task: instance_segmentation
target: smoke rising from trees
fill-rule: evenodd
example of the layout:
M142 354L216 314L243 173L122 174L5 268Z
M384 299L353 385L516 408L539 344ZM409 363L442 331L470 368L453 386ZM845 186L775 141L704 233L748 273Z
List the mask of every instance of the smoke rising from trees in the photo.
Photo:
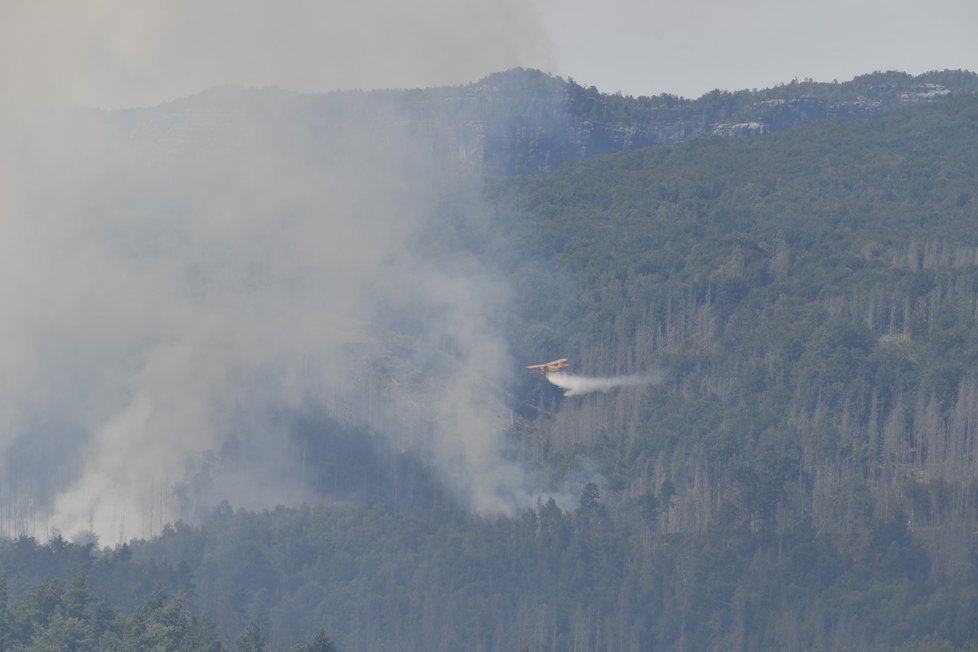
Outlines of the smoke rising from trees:
M289 93L221 88L152 109L104 112L64 109L62 102L136 101L186 85L239 78L235 54L261 61L270 81L284 69L298 76L296 52L285 47L293 27L309 47L305 83L342 82L311 70L339 70L330 49L318 51L304 21L336 28L336 13L301 2L272 21L283 37L272 48L268 32L248 44L230 39L224 20L256 27L272 10L250 3L242 18L210 8L190 11L161 3L102 22L48 23L34 9L3 8L28 32L6 40L2 83L18 99L5 110L0 142L1 211L0 450L7 529L44 536L46 524L70 533L91 528L109 542L152 532L165 522L193 516L219 500L257 508L313 498L295 471L298 454L289 438L287 414L321 411L340 421L363 426L426 459L463 504L479 510L505 512L535 499L523 470L502 456L502 408L491 390L504 382L512 367L494 321L508 292L452 234L480 221L477 184L427 136L400 129L396 114L377 123L314 123L317 108ZM431 30L485 29L470 39L452 40L459 56L400 50L403 40L369 34L376 60L415 64L423 80L447 61L473 71L525 52L518 28L489 52L477 52L512 16L513 6L458 7ZM186 76L187 62L167 49L167 35L189 37L208 77ZM26 58L27 44L47 28L66 35L34 62ZM126 84L130 65L161 63L159 85ZM135 24L152 36L145 47L125 31ZM377 69L360 71L365 86L380 80ZM92 58L104 61L104 76L93 73Z

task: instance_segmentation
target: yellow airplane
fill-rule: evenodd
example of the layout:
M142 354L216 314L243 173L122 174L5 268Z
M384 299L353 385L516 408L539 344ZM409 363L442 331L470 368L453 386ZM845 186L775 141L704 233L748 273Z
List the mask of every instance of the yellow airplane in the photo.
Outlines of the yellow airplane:
M530 365L525 368L542 373L553 373L558 372L564 369L568 366L568 358L560 358L546 363Z

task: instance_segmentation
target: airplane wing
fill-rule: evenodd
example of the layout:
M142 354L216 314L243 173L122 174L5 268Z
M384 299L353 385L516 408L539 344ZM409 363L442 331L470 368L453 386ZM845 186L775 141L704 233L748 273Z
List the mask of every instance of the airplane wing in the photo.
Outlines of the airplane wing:
M532 370L548 373L558 372L566 367L568 362L567 358L562 358L545 363L529 365L525 368Z

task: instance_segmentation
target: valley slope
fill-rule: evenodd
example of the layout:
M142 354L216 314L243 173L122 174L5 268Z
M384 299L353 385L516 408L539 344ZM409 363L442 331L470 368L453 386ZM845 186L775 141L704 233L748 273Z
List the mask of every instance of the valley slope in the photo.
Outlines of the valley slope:
M168 525L158 537L99 552L93 546L9 541L0 546L0 559L18 592L37 582L48 567L63 573L87 563L93 588L121 604L144 598L157 581L173 593L185 590L229 642L254 618L277 650L325 629L343 650L686 649L955 649L978 641L978 375L978 96L962 93L879 115L853 116L745 138L708 138L590 158L533 177L517 175L555 167L518 156L495 169L483 192L491 219L489 234L458 223L445 239L456 238L513 289L513 310L499 316L515 360L535 362L566 354L579 374L602 375L660 372L662 383L567 399L539 376L517 376L508 392L507 458L581 497L572 510L545 499L513 516L475 515L460 507L422 459L354 443L361 434L328 422L305 424L301 437L323 464L311 471L324 496L321 505L253 512L222 505L200 526ZM357 485L328 465L330 442L343 442L340 464L363 482ZM340 499L329 497L330 479L352 484Z

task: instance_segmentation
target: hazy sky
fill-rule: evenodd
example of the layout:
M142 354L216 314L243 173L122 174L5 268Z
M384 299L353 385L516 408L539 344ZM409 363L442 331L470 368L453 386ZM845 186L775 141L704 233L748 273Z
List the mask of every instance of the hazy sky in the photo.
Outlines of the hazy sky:
M875 70L902 70L913 73L946 68L978 69L978 3L971 0L699 0L608 0L599 4L582 0L537 0L559 74L608 92L620 91L634 95L666 92L695 97L715 88L730 90L767 87L796 78L811 77L818 81L845 80Z
M361 3L315 0L142 0L93 0L83 3L64 0L0 0L0 91L10 97L54 96L76 102L106 106L150 104L195 92L215 84L275 85L296 90L319 91L344 88L412 87L464 83L513 66L536 67L612 93L617 90L633 95L669 92L694 97L714 88L733 89L768 86L797 77L828 81L882 69L900 69L915 73L942 68L978 69L978 4L972 0L828 0L801 2L789 0L606 0L600 3L580 0L376 0Z

